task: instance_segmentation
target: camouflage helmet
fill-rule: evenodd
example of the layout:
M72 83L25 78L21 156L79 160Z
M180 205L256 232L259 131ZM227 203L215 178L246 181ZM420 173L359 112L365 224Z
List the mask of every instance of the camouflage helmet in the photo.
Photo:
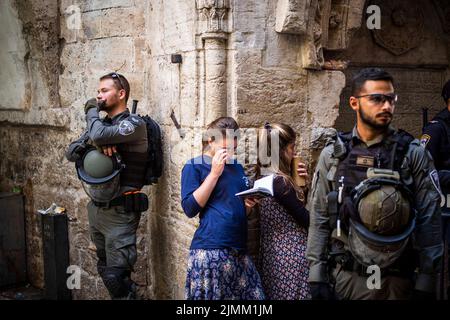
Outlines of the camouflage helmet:
M353 192L353 203L357 211L357 217L350 218L348 241L350 250L357 261L365 266L374 265L384 268L392 264L403 252L415 227L415 212L412 203L412 194L401 182L398 174L391 171L392 175L388 175L384 170L381 175L368 174L369 178L360 183Z
M408 224L411 210L411 206L409 201L402 192L400 192L394 185L380 185L378 189L368 192L365 196L360 198L357 207L361 223L371 232L387 236L400 234Z
M105 155L94 147L90 147L86 151L82 158L76 162L76 167L78 176L82 183L82 185L88 196L93 200L99 202L107 202L113 199L118 194L120 186L120 173L124 166L121 162L120 154L115 153L111 158Z

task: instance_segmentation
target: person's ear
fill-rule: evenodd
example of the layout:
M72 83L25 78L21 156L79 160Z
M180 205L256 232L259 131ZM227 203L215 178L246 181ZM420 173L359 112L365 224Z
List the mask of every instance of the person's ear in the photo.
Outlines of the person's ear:
M208 145L211 149L213 146L213 141L211 137L209 137L208 140Z
M349 104L351 108L355 111L358 111L359 109L359 99L353 96L352 95L349 99Z
M120 89L119 92L119 99L122 100L122 99L125 100L126 95L126 91L124 89Z

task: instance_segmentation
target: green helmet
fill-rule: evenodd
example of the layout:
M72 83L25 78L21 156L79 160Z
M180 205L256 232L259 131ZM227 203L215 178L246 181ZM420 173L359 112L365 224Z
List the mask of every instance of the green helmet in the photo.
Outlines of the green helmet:
M83 188L91 199L98 202L108 202L118 195L120 187L120 173L124 166L121 162L120 156L116 153L111 157L106 156L94 147L89 147L82 158L76 162L76 167L79 179L81 180Z
M113 173L114 167L113 160L109 157L100 152L96 149L91 150L93 151L88 152L85 156L83 160L83 166L86 173L90 176L94 178L103 178L108 176Z
M378 170L382 173L374 172L372 168L368 174L369 178L360 183L354 190L352 198L354 206L357 210L357 216L350 219L348 239L349 248L356 260L363 265L377 265L381 268L387 267L396 261L402 254L409 240L410 235L415 227L415 216L412 201L412 194L401 181L397 172L386 173L389 170Z

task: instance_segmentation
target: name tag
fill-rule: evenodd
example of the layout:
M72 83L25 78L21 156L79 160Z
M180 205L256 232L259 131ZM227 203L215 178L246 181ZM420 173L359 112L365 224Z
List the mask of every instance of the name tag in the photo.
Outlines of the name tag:
M369 167L373 167L374 165L374 157L366 156L358 156L356 160L356 165L360 166Z

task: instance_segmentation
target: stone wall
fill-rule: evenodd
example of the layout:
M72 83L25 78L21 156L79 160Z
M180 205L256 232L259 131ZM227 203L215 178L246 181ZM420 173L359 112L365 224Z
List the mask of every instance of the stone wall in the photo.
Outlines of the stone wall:
M199 218L187 219L180 206L180 174L184 162L200 152L200 132L209 121L221 115L234 116L243 128L259 127L266 121L288 123L298 132L298 149L313 169L325 130L346 118L345 112L340 114L341 95L346 84L346 75L354 69L327 62L332 58L353 59L360 62L368 52L356 50L357 42L350 42L352 35L366 37L364 29L355 35L361 23L365 1L361 0L188 0L184 1L164 0L62 0L58 2L50 0L4 0L0 6L0 41L9 45L0 49L0 61L8 67L0 69L0 75L12 80L0 88L0 191L9 190L14 186L21 187L26 197L26 206L29 277L32 285L43 287L42 247L39 218L35 212L55 202L67 208L69 214L70 260L82 268L81 290L73 291L76 299L107 299L108 294L96 272L95 248L89 239L86 209L88 199L76 177L74 166L64 158L64 151L69 142L81 134L85 125L82 107L86 99L95 96L99 76L116 69L128 78L131 84L131 99L139 99L139 113L152 115L162 126L164 145L164 174L157 185L145 189L151 200L150 209L143 215L138 232L139 257L134 276L143 298L183 299L188 249ZM421 57L428 62L438 60L444 65L448 47L434 40L426 44L428 50L439 49L433 59L428 59L425 50ZM172 54L181 54L182 63L171 63ZM181 131L176 128L170 117L172 113L181 125ZM374 59L369 63L382 64L380 60ZM337 52L343 52L343 56L333 56Z
M0 152L1 156L0 167L0 180L2 191L10 190L14 186L21 187L26 196L26 229L28 249L28 267L30 281L37 286L43 286L42 245L40 239L40 223L35 211L48 205L52 201L67 204L66 197L67 193L61 189L66 170L62 165L62 149L66 140L65 128L69 123L69 117L60 108L58 89L59 64L58 9L53 0L38 5L37 1L2 1L0 37L2 44L1 57L3 66L0 71L2 80L0 116L1 127Z
M0 147L2 156L0 166L2 190L10 190L14 185L22 188L26 198L26 208L28 255L28 274L30 282L37 287L43 287L43 268L40 220L36 210L48 207L54 202L68 209L69 219L70 263L82 267L81 290L74 290L74 298L107 298L108 294L96 272L95 263L95 250L89 239L86 208L88 200L77 179L73 164L64 159L64 152L69 142L81 134L85 126L82 107L86 99L95 95L99 77L108 71L118 69L127 75L132 87L132 97L138 99L143 97L146 71L144 67L146 48L143 40L147 8L148 4L140 1L8 1L1 1L8 10L2 11L15 22L1 19L2 26L14 27L15 33L2 33L2 42L17 44L16 50L10 55L2 49L16 78L10 77L13 84L25 84L26 90L16 86L14 91L2 85L1 100L8 104L1 107L0 118L2 122ZM147 212L141 221L138 239L139 258L135 276L143 297L150 297L150 286L147 268L147 251L149 238L147 234ZM77 19L81 22L78 30Z

